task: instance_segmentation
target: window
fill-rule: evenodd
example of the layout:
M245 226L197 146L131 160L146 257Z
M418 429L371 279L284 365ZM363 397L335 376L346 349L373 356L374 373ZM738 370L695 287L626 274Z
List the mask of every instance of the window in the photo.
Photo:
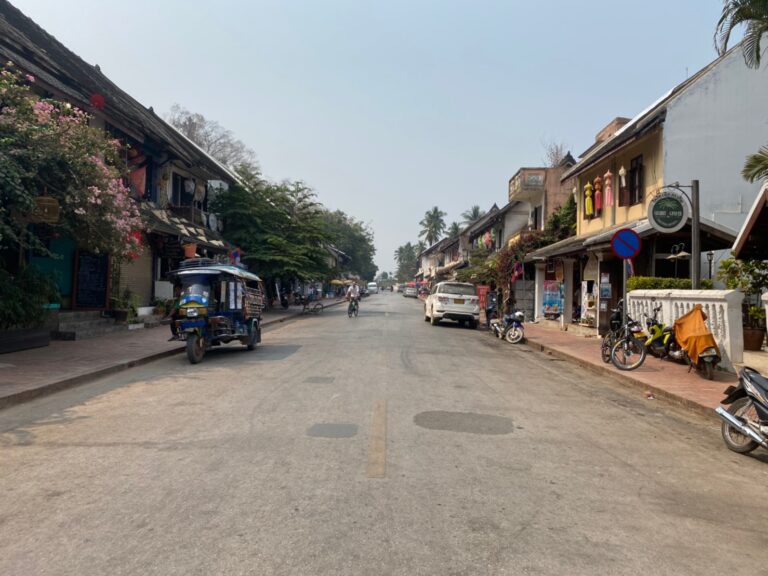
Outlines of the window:
M638 204L643 202L644 188L643 165L643 159L642 155L631 160L630 168L628 176L629 200L629 204L632 205Z
M542 210L542 206L536 206L533 210L531 214L531 223L532 229L536 230L541 229Z

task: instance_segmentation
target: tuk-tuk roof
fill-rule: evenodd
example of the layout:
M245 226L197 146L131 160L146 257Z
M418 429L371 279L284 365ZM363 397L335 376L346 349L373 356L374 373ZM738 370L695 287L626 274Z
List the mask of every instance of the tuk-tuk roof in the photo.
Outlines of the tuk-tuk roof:
M170 274L180 277L196 275L218 275L225 274L237 277L244 280L261 282L261 280L257 275L237 267L229 265L208 265L210 266L183 268L172 271Z

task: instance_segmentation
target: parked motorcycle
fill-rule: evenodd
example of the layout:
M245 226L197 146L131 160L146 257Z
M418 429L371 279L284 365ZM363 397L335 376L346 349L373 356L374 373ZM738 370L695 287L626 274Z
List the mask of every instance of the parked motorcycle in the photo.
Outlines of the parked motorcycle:
M738 453L749 453L759 446L768 449L768 380L755 370L751 368L745 367L740 371L738 385L730 386L723 392L727 395L722 404L731 406L726 410L722 405L714 410L723 421L721 429L723 439L727 447L731 450Z
M695 368L708 380L713 380L716 365L722 361L719 349L713 335L706 326L706 317L700 304L696 304L693 309L675 321L673 334L667 339L666 348L667 355L672 359L685 362L689 364L690 369Z
M658 313L662 308L662 306L653 307L653 316L645 315L645 327L643 331L645 337L644 344L647 350L653 355L659 358L663 358L669 354L669 343L671 338L675 338L673 328L664 324L658 320Z
M499 338L514 344L522 342L524 338L524 312L520 311L516 311L512 313L504 315L502 319L496 318L492 319L490 323L493 334Z

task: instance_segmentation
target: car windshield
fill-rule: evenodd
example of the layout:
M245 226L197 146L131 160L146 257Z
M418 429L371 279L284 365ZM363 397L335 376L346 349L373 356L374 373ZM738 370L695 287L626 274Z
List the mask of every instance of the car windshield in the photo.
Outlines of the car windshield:
M441 293L453 294L470 296L472 295L476 295L476 290L473 285L457 284L444 284L439 291Z

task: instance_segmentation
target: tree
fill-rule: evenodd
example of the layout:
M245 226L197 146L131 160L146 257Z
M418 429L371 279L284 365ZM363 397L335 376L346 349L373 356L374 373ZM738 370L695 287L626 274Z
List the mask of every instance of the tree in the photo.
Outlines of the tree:
M485 211L481 209L479 205L474 205L468 210L467 210L461 214L462 222L464 224L470 224L474 222L480 218L485 214Z
M338 210L334 212L326 212L323 216L327 232L334 246L346 254L350 260L344 266L344 271L352 272L367 280L372 280L375 276L378 268L373 261L375 254L374 237L373 232L366 224Z
M568 153L566 144L550 140L548 141L543 141L542 145L544 149L544 156L543 161L547 167L558 167L566 157Z
M756 69L760 67L762 53L761 42L764 35L768 34L768 0L725 0L722 12L715 31L714 38L715 46L719 55L723 55L727 50L731 35L736 28L743 25L746 29L742 43L742 53L747 66ZM768 179L768 147L764 146L756 153L748 156L741 175L750 182L760 179Z
M446 227L444 219L446 213L442 211L435 205L433 208L425 213L424 217L419 223L422 228L419 234L419 237L424 237L428 245L431 245L438 241L445 230Z
M124 151L122 144L89 125L90 117L80 109L54 99L40 98L32 92L30 85L35 80L31 75L24 76L12 66L0 68L0 250L20 251L26 249L41 255L50 255L40 235L51 236L63 234L75 240L81 249L99 253L109 253L118 261L138 255L141 251L139 232L145 228L137 206L121 178L125 165L121 155ZM41 223L37 209L41 197L58 206L59 216L55 222Z
M316 202L314 192L302 182L283 182L278 184L263 180L259 174L243 166L238 171L242 182L223 191L213 200L211 209L223 218L225 239L241 248L244 254L243 260L253 266L258 273L268 278L296 278L308 280L321 278L328 273L327 254L324 247L330 240L323 218L324 208Z
M447 236L452 239L458 238L461 232L460 224L454 221L448 228Z
M243 142L235 137L231 131L221 126L218 122L208 119L201 114L191 112L178 104L174 104L166 119L173 126L214 158L227 166L235 168L243 166L252 172L258 172L258 166L255 152Z
M735 29L741 26L746 28L742 44L742 53L747 66L754 68L760 68L762 53L761 45L762 37L768 33L768 0L725 0L721 15L718 21L714 36L715 47L719 55L723 55L727 50L731 36Z
M758 179L768 179L768 146L763 146L759 152L748 156L741 174L747 181L752 182Z
M405 245L399 246L395 252L395 259L397 263L397 271L395 275L398 282L403 282L412 281L418 269L418 261L417 256L419 248L408 241Z

